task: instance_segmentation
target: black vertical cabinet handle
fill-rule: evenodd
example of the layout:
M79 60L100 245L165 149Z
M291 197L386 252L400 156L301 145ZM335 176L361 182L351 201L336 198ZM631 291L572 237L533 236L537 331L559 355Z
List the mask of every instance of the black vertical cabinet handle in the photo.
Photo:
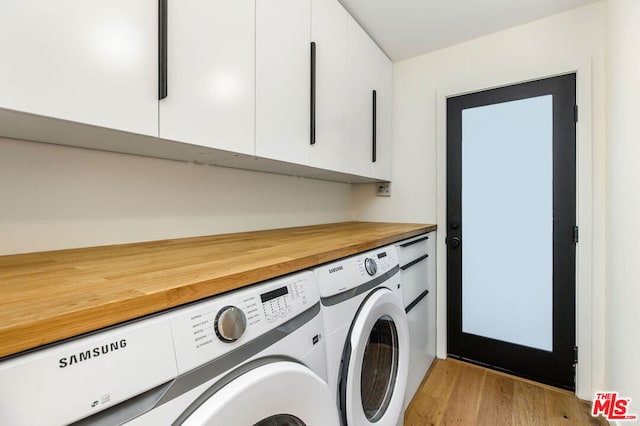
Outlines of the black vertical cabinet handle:
M377 118L377 94L376 90L372 90L372 99L373 109L372 113L373 117L372 134L372 162L376 163L376 159L377 153L376 154L377 147L377 122L376 124Z
M159 100L166 99L168 92L167 57L167 43L168 21L168 0L158 0L158 81L159 85L158 96Z
M313 145L316 143L316 136L315 132L316 128L316 43L311 41L310 48L310 116L310 144Z

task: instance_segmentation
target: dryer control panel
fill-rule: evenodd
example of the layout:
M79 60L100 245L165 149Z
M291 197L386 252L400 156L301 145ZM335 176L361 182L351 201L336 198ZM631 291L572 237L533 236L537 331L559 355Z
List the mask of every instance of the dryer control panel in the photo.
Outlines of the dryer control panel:
M318 280L321 297L328 297L346 291L364 284L373 280L398 267L398 255L395 246L387 246L339 260L319 267L315 269L315 273Z
M398 259L396 249L393 245L382 249L376 250L357 257L356 263L358 264L361 278L366 280L369 277L374 277L386 273L398 264Z
M233 350L291 319L308 309L320 300L314 274L310 272L304 272L272 280L244 289L235 291L227 296L216 296L210 300L197 303L190 307L179 310L171 317L171 327L174 340L179 373L181 374Z

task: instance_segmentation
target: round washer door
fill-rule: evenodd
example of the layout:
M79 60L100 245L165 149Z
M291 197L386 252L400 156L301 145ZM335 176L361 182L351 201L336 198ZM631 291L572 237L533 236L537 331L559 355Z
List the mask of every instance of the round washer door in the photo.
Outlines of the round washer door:
M402 413L408 372L409 354L409 344L408 323L402 300L389 289L382 288L373 292L363 303L352 325L344 353L342 377L342 384L340 388L340 403L343 419L350 426L372 425L395 425Z
M339 417L335 401L327 384L307 367L293 361L279 361L260 366L241 375L220 389L189 415L182 424L186 426L221 425L318 426L339 425Z

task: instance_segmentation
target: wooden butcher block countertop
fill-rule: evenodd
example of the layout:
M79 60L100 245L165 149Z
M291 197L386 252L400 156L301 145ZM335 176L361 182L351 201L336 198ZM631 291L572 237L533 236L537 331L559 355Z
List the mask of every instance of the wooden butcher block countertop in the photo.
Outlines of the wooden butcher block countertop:
M343 223L221 235L5 256L0 256L0 357L6 356L218 294L371 249L434 230L435 225L358 222Z

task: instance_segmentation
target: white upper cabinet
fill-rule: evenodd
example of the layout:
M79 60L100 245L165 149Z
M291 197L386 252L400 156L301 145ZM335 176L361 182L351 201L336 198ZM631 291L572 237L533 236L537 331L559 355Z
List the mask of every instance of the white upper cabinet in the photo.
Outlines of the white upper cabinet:
M160 137L167 139L247 154L254 154L254 106L255 0L224 1L220 0L168 0L167 59L167 98L160 100Z
M347 106L348 96L347 65L347 49L348 13L337 0L312 0L312 40L315 44L316 56L315 97L315 143L311 149L311 165L336 171L347 172Z
M3 0L0 5L0 136L141 155L351 182L391 180L391 62L337 0L143 0L77 1Z
M349 148L348 153L348 172L357 175L377 178L383 180L391 180L391 107L392 67L391 62L357 23L349 16L348 49L348 74L349 88L348 133Z
M255 123L257 156L300 164L308 165L310 156L310 8L310 0L272 0L268 1L256 1L256 118Z
M72 1L3 0L0 9L0 108L24 112L148 135L158 136L158 0L118 0L102 1L94 0Z
M373 177L383 180L391 180L392 174L392 89L393 82L392 73L392 63L388 57L379 49L377 49L376 60L375 84L377 101L376 122L376 160L373 164L374 169L373 173Z

